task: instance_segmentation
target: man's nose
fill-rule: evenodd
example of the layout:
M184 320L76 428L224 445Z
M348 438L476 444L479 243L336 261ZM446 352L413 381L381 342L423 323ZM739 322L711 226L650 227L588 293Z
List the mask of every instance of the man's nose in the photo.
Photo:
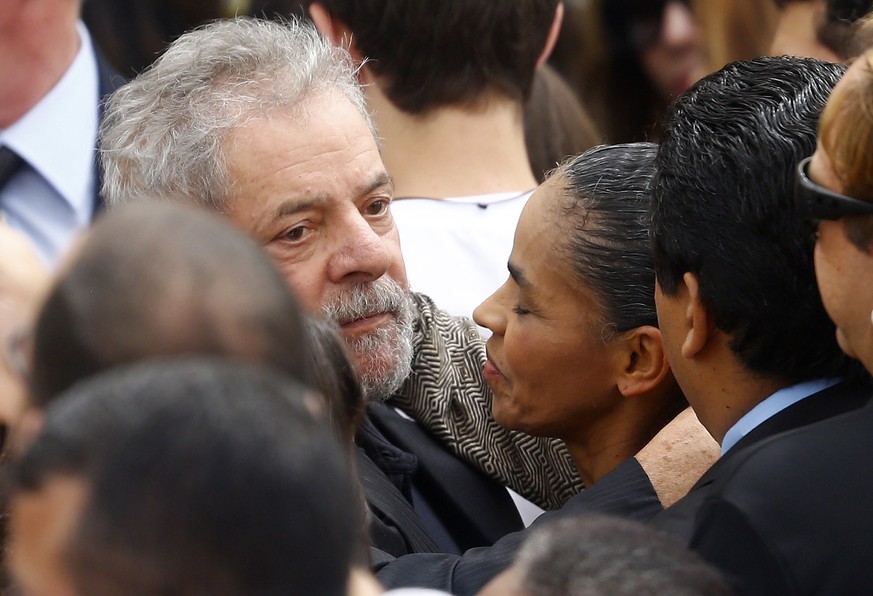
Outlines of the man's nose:
M339 232L336 250L330 259L329 272L330 281L334 283L360 283L376 280L386 273L391 264L392 252L389 248L388 239L375 231L363 216L356 214L349 217Z

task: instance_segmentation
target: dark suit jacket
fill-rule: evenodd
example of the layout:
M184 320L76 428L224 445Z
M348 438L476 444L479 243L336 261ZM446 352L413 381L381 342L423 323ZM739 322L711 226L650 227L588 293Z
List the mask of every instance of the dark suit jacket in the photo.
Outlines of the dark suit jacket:
M441 590L462 596L475 594L490 580L510 565L517 549L533 529L558 519L595 512L645 521L663 509L645 473L632 457L594 485L571 498L561 509L544 513L528 529L507 535L490 547L472 549L459 556L444 554L412 554L389 562L376 565L377 577L387 589L414 586Z
M714 484L710 495L701 506L689 545L723 571L737 595L873 594L873 519L869 499L873 491L873 403L863 408L765 440L742 452Z
M410 553L460 551L491 544L505 534L524 528L520 517L506 489L451 453L416 423L401 416L385 404L370 404L368 415L357 436L359 473L371 515L371 546L395 557ZM441 531L447 532L452 548L440 543ZM414 499L423 499L428 504L426 509Z
M746 435L705 473L684 498L651 520L652 525L687 545L691 537L697 513L705 499L711 495L718 479L731 469L732 461L746 449L771 436L826 419L863 406L869 400L869 388L865 386L853 386L843 382L806 398L771 417Z

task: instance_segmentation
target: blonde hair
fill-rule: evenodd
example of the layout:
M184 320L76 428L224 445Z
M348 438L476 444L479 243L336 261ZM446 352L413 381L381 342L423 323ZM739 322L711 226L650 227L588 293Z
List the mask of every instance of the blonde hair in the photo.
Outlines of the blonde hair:
M856 59L862 63L861 72L843 83L831 96L820 120L819 139L831 162L836 175L843 185L843 191L854 198L873 202L873 48Z
M873 48L868 44L868 49L855 60L860 63L860 72L851 74L852 78L843 82L831 96L822 114L819 125L819 140L831 163L835 174L842 184L844 193L856 199L873 202ZM867 216L847 217L846 230L848 239L861 249L867 251L873 244L873 217ZM873 17L867 16L857 28L857 41L873 39Z

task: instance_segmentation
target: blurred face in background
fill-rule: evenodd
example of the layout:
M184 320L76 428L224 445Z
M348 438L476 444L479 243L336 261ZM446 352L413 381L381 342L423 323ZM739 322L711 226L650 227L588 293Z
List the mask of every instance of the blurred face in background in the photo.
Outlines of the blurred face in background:
M696 22L687 1L671 0L660 2L656 0L651 3L662 6L656 35L650 38L646 45L640 48L640 61L646 74L664 98L675 98L687 89L704 74L706 66L700 28Z
M670 100L683 92L707 71L701 29L694 17L688 0L604 0L602 5L604 24L618 55L633 55L651 84L665 100Z

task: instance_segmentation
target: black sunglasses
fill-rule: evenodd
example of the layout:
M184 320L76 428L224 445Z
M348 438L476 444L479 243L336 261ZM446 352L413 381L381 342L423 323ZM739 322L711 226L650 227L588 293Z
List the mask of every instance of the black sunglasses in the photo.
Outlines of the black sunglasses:
M831 191L817 184L808 177L808 168L812 157L808 157L799 162L796 173L795 186L795 206L800 217L806 220L836 220L846 216L873 214L873 203L859 200Z

